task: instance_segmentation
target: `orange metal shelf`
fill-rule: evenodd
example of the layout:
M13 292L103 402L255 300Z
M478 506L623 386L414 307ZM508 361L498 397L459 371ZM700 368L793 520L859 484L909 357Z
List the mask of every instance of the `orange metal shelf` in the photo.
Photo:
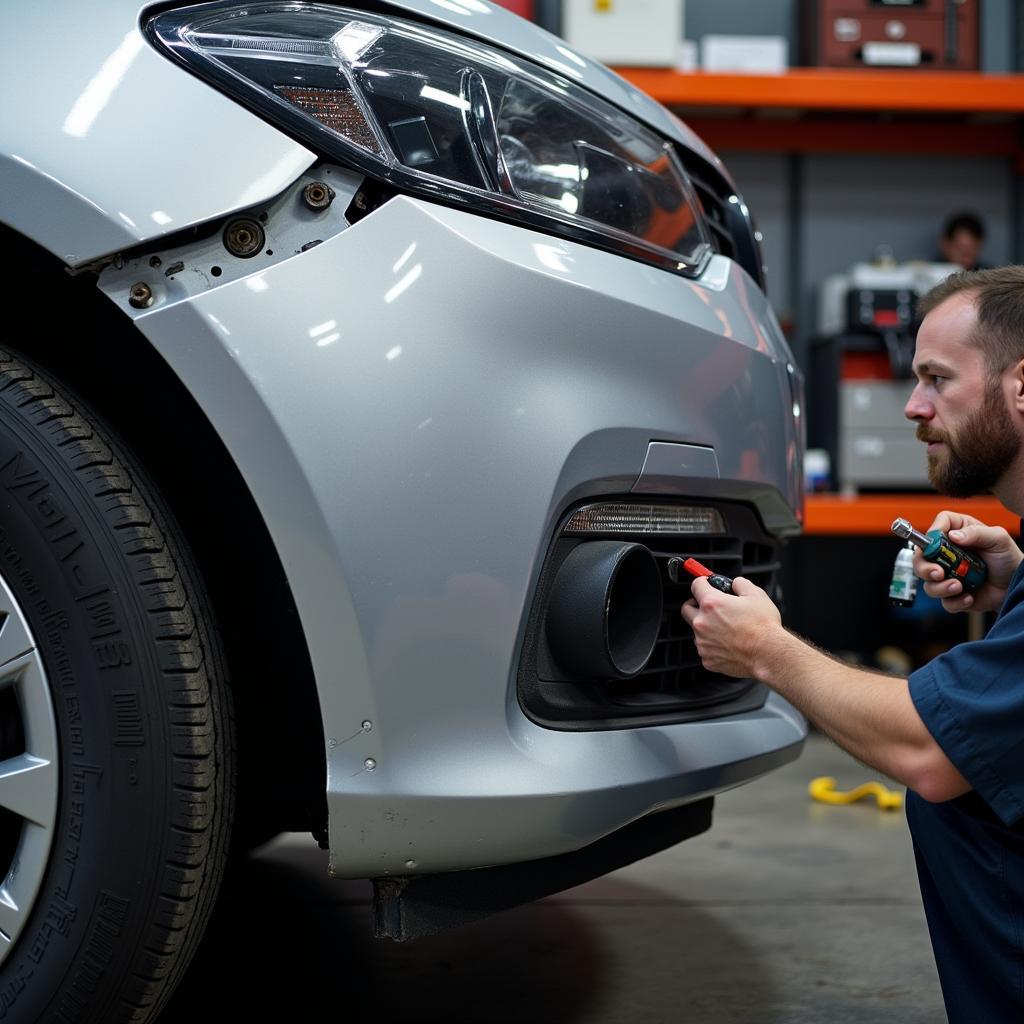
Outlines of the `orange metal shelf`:
M661 103L672 106L764 108L789 108L805 110L960 113L1001 112L1012 115L1024 115L1024 75L859 69L793 68L776 75L699 72L681 73L669 69L619 68L617 72Z
M1006 509L994 498L975 498L967 500L953 500L940 495L891 493L848 497L834 494L809 494L806 499L804 534L830 534L889 535L891 524L896 517L906 518L918 529L927 530L937 514L943 509L964 512L990 525L1004 526L1015 538L1020 532L1020 520Z
M1019 155L1023 145L1020 127L1014 122L992 123L955 122L937 125L923 121L884 122L877 119L853 121L831 118L785 120L751 117L697 117L686 115L686 123L713 149L770 152L838 153L900 153L946 155L970 155L1013 158Z

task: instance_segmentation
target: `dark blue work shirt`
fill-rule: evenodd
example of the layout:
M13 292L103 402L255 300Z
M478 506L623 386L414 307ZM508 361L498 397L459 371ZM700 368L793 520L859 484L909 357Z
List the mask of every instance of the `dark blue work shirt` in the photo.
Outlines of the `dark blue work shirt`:
M924 905L950 1024L995 1024L1024 1022L1024 563L1015 574L1000 614L985 639L957 646L910 675L910 693L918 713L949 759L973 787L973 791L948 802L933 804L908 791L907 815L913 839Z

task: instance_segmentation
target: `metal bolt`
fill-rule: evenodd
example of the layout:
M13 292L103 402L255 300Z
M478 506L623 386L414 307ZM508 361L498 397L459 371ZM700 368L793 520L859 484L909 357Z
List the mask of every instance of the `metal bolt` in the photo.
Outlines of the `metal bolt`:
M353 199L353 204L355 208L361 211L365 211L367 208L367 200L365 194L361 191L356 193Z
M129 304L134 308L147 308L153 304L154 300L154 296L150 287L145 282L139 282L132 286L129 293Z
M372 730L372 722L368 720L364 720L361 724L361 727L364 732L368 732Z
M405 866L410 869L415 869L417 866L417 861L413 859L410 859L405 862Z
M307 206L313 210L322 210L328 208L334 200L336 193L324 182L316 181L306 185L303 191L303 198Z
M250 218L240 218L228 224L224 231L223 240L225 246L232 255L241 258L251 258L262 250L265 240L265 233L258 221Z
M153 268L159 268L162 262L159 256L153 255L150 260L149 265Z
M364 761L364 768L368 771L373 771L376 767L376 760L373 758L366 758Z

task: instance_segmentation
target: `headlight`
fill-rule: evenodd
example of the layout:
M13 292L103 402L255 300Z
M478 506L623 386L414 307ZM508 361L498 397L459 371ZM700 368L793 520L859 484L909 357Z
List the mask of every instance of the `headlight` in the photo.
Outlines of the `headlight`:
M684 272L698 272L709 250L698 208L673 148L640 123L565 79L470 40L414 24L319 3L204 4L156 16L148 25L151 36L193 70L316 149L399 188L466 205Z

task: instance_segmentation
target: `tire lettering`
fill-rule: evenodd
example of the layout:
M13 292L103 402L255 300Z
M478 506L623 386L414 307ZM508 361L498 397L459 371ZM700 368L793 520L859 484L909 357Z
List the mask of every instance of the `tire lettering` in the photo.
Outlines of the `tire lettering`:
M9 460L0 467L0 475L4 479L5 488L10 492L36 483L40 479L38 470L34 468L23 470L22 465L25 454L21 451L17 451Z
M111 695L114 708L115 722L114 746L145 746L142 714L140 709L137 691L114 691Z
M131 665L132 661L129 645L122 641L111 641L111 642L92 644L98 667L102 670L108 670Z
M22 557L10 544L5 544L2 553L4 559L11 567L10 574L17 578L30 596L37 597L40 591L32 575L22 564Z
M79 762L71 762L71 772L70 793L68 799L69 814L65 846L62 859L69 868L73 879L74 868L78 861L79 847L84 825L84 815L86 804L84 797L87 779L93 775L97 783L104 770L98 766Z
M27 955L35 964L39 964L54 935L66 938L78 913L77 907L65 898L58 890L51 899L46 911L44 921L34 938Z
M109 601L103 599L83 600L82 602L90 622L90 638L96 640L119 633L120 627L114 610Z
M24 965L19 965L15 975L0 992L0 1020L4 1020L15 1004L18 997L24 989L28 978L32 977L33 971Z
M92 923L81 962L72 979L71 988L77 991L67 993L61 1003L59 1012L66 1020L73 1021L80 1019L83 1010L90 1006L90 997L94 994L105 971L113 959L118 940L122 932L130 905L129 901L122 899L103 889L100 893L97 913Z

